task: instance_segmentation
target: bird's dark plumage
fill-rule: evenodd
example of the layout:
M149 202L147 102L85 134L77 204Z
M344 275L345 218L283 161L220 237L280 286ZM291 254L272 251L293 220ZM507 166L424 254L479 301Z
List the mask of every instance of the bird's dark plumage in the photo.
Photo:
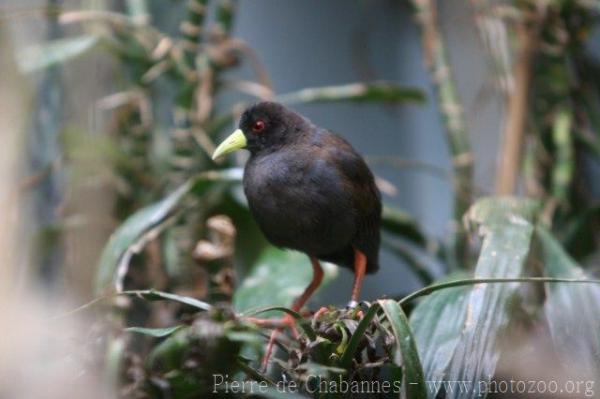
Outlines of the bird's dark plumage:
M240 129L244 132L251 155L245 167L244 188L252 214L269 241L278 246L298 250L316 258L352 268L354 260L354 249L361 251L367 256L367 273L375 272L378 268L379 232L381 213L380 195L371 172L362 158L345 139L329 131L314 125L308 120L279 104L270 102L262 102L246 110L240 121Z

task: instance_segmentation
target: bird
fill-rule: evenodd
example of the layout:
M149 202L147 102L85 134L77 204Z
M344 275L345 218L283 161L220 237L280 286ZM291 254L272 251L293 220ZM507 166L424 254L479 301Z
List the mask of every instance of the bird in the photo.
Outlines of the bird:
M381 198L373 174L360 154L342 137L326 129L313 124L310 120L277 102L263 101L250 106L242 113L237 129L216 147L212 160L241 149L249 150L250 155L244 169L243 186L250 212L268 241L278 247L303 252L309 257L313 270L312 281L294 302L291 309L298 313L321 284L323 273L320 261L330 262L354 271L354 278L348 307L357 307L364 276L377 271L379 267L378 255L380 246Z

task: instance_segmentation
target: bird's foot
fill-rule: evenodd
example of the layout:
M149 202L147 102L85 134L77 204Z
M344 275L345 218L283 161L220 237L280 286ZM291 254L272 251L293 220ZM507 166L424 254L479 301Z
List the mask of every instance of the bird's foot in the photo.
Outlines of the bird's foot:
M281 318L268 318L246 317L243 318L244 321L249 322L261 327L268 328L273 328L277 329L290 328L295 338L299 338L299 334L296 325L296 319L292 316L288 314Z
M269 361L273 351L274 345L276 341L277 337L284 327L288 327L290 328L295 339L298 339L300 336L296 326L296 319L288 314L287 314L281 319L281 323L284 325L277 328L272 331L268 342L266 350L261 363L261 371L266 372L268 367Z
M353 309L357 307L359 303L355 300L350 300L346 306L349 309Z
M270 328L282 328L287 326L289 322L285 317L281 318L264 318L248 317L244 317L242 320L256 325L261 327Z
M359 320L363 318L364 314L360 306L359 307L360 303L355 300L351 300L346 307L348 314L352 316L353 317L357 316Z
M317 320L323 315L329 312L331 310L326 307L322 307L314 313L313 318L313 319Z

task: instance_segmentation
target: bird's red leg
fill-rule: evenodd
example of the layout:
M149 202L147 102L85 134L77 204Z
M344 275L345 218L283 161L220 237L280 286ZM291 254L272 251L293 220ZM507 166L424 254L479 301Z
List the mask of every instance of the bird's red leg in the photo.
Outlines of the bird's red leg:
M295 312L299 312L306 303L321 284L323 276L323 271L317 258L311 256L310 258L313 269L313 278L300 297L295 300L291 308ZM282 327L279 327L272 331L262 363L263 370L266 370L270 357L272 353L275 341ZM295 319L288 315L286 315L283 320L288 325L293 329L296 336L299 335L295 329Z
M363 281L366 271L367 259L365 254L359 250L355 248L354 251L354 270L355 274L351 297L351 300L348 306L351 307L356 307L359 299Z
M311 262L313 269L313 278L309 285L306 288L302 295L295 300L292 306L292 310L298 313L306 303L321 284L323 276L323 270L317 258L313 257L310 257Z

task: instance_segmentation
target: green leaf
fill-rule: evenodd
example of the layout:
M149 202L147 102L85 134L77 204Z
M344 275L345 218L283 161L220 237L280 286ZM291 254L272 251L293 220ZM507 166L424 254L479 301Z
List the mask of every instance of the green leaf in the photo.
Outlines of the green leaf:
M105 367L104 374L104 386L115 393L120 385L120 378L122 374L126 350L126 344L123 336L111 336L107 345L104 363Z
M191 337L190 328L186 327L178 330L153 348L149 355L147 360L149 365L154 367L160 362L167 371L178 367L181 361L182 356L189 347L191 342Z
M213 307L209 304L194 298L153 290L132 290L130 291L124 291L120 294L125 295L138 296L148 300L168 300L176 302L183 304L202 310L209 310Z
M552 190L553 194L559 201L563 202L567 200L575 166L573 138L572 125L572 116L568 109L562 109L555 115L553 130L552 134L555 147L555 161L552 170Z
M253 392L252 397L256 396L256 397L268 399L307 399L311 397L305 396L295 391L289 390L284 390L280 388L270 386L264 389L260 389L259 392Z
M401 366L403 371L403 381L402 386L404 398L426 398L427 394L423 371L414 338L407 318L404 312L395 300L379 300L378 302L391 326L395 339L397 353L394 360L397 366Z
M547 299L544 305L544 311L556 349L567 370L573 372L578 378L587 375L594 377L600 375L600 305L600 287L596 285L546 284ZM559 278L565 278L588 279L583 270L562 248L545 228L538 226L536 230L536 236L539 241L544 263L544 272L548 277Z
M211 314L203 314L196 318L192 324L181 328L154 347L147 359L147 365L155 370L170 371L182 371L187 373L190 369L185 366L186 360L192 357L201 359L201 367L196 367L193 371L195 379L202 381L205 388L213 378L213 374L232 374L233 370L237 368L236 364L240 350L245 343L257 342L258 338L250 340L249 335L240 335L245 332L251 333L252 331L241 328L232 320L222 320L223 314L218 314L218 310Z
M533 220L538 207L537 202L512 198L485 198L473 205L465 217L470 224L478 227L478 231L483 237L483 243L474 274L474 278L515 278L521 276L529 254L533 232ZM494 374L499 355L497 348L498 338L510 321L509 303L517 292L520 283L508 283L504 284L484 284L474 286L470 291L468 300L469 316L463 325L459 342L454 351L446 376L446 381L489 381ZM480 398L479 383L468 387L468 392L447 392L447 398Z
M16 56L18 64L22 72L27 73L31 73L60 64L84 54L94 48L99 41L99 37L90 35L83 35L77 37L60 39L49 41L42 44L29 46L18 51Z
M487 237L489 233L500 232L506 233L515 229L522 230L518 227L530 227L540 209L540 204L538 201L508 197L487 197L479 200L470 208L464 218L465 222L471 227L478 227L481 229L480 234Z
M431 284L435 278L434 276L439 273L440 268L434 268L433 265L437 260L431 256L431 254L425 250L407 242L399 237L395 239L383 234L381 242L381 247L387 250L392 254L403 260L406 264L424 284Z
M125 329L125 331L130 332L137 333L157 338L165 337L170 335L183 327L184 326L178 325L180 326L176 326L164 328L154 328L134 327L130 327Z
M466 316L469 294L471 287L455 287L437 291L422 300L411 313L410 321L417 345L426 381L440 381L444 379L445 372L449 364L455 349L458 344ZM454 276L443 281L459 280L465 276ZM434 398L437 394L437 390L429 392L429 398Z
M268 247L259 258L247 277L243 280L240 286L234 294L233 300L234 308L240 312L268 306L290 306L295 298L301 295L312 279L312 268L308 257L298 252L292 251L285 251L272 247ZM331 264L323 263L324 276L321 288L323 287L337 275L337 267Z
M402 309L395 300L381 300L376 303L372 304L359 323L356 329L352 335L339 361L339 367L347 371L352 366L352 360L355 356L360 343L373 319L381 309L390 323L397 345L397 354L394 360L395 364L402 367L404 397L413 398L426 398L426 387L423 378L423 374L414 338L410 329L408 321Z
M362 340L367 329L372 320L380 309L379 304L373 304L366 313L359 323L350 340L348 343L344 352L340 358L339 364L341 368L348 370L352 364L352 360L354 357L361 341Z
M277 384L272 380L267 376L262 374L258 371L253 368L247 363L251 362L247 359L246 359L239 355L236 363L243 373L244 373L251 379L255 381L267 383L269 386L274 386Z
M381 228L385 231L401 237L421 247L425 247L427 243L427 239L414 219L407 213L401 210L388 206L384 206L382 212Z
M182 204L189 194L194 194L198 196L203 194L217 182L235 182L240 180L242 173L240 168L234 168L217 171L211 171L203 173L189 180L162 200L139 210L129 217L123 223L111 236L101 255L97 273L95 286L96 292L100 292L113 282L117 291L122 291L122 283L127 271L128 265L132 256L142 250L148 242L157 237L171 220L182 210Z
M307 88L294 92L277 96L276 101L289 105L301 103L336 102L342 101L359 102L413 103L424 103L425 97L422 91L418 89L403 87L394 83L381 81L382 82L360 83L353 83L341 85Z
M127 219L111 236L101 255L96 281L96 291L99 292L112 282L117 283L117 291L121 291L122 287L119 283L124 277L130 258L141 250L150 239L157 235L166 220L174 215L177 207L189 192L194 185L189 181L159 202L139 210ZM118 275L116 271L125 270ZM153 230L156 234L148 235Z

